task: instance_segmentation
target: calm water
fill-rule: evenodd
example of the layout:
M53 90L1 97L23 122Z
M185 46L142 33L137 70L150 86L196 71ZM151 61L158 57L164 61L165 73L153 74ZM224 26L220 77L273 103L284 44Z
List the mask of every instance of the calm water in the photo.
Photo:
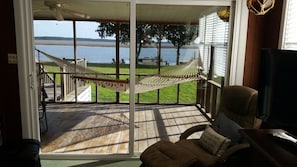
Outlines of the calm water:
M112 63L112 59L115 59L116 50L115 47L105 46L94 46L93 44L94 42L84 42L84 46L79 46L77 48L77 58L85 58L88 62L97 63ZM58 44L52 45L46 44L41 44L35 45L36 48L45 52L53 56L60 58L73 58L74 53L73 46L64 45ZM169 63L169 65L176 65L176 54L177 48L161 48L161 58ZM188 48L186 49L181 49L180 54L181 52L180 61L187 61L194 57L194 56L198 56L198 49ZM157 56L157 47L148 47L146 48L142 48L140 58L148 57L153 58ZM124 59L125 63L129 63L129 47L120 47L120 59ZM42 55L38 56L37 52L35 52L36 58L38 58L42 61L48 61L49 59ZM166 45L169 46L168 42ZM89 44L89 46L85 46Z

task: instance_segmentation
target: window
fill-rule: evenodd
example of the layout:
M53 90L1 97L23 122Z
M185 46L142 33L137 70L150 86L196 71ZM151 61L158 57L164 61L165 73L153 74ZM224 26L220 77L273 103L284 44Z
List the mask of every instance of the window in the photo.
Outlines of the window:
M203 73L206 74L209 72L210 66L210 58L211 46L214 47L213 67L213 73L212 77L213 79L219 77L224 77L226 72L227 52L228 48L229 26L229 22L226 22L222 20L218 17L216 12L206 15L199 20L199 35L201 39L201 47L200 45L201 57L203 62L203 66L204 70Z
M281 45L281 49L293 50L297 50L297 37L296 39L297 33L297 21L296 23L297 17L297 1L295 0L287 0L285 5L286 5L284 21L282 44Z

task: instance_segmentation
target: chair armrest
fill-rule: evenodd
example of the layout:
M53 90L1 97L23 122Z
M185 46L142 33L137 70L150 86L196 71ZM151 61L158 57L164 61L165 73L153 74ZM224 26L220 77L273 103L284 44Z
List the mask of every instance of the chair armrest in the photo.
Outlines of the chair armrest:
M237 144L227 149L223 154L218 160L218 163L222 163L226 162L228 158L237 152L244 149L250 148L250 144L248 143L240 143L242 144Z
M209 125L207 124L203 124L205 125L200 125L194 126L186 130L180 135L180 139L185 139L189 137L191 135L196 132L202 131Z

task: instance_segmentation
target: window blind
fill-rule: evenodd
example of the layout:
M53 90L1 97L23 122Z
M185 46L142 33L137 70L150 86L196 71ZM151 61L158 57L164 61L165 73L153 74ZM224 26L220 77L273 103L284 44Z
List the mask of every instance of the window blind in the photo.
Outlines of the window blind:
M201 57L203 61L204 73L207 73L209 69L210 61L210 51L212 45L214 48L214 63L213 72L214 76L218 76L223 77L225 76L226 69L228 41L229 33L229 22L225 22L223 21L218 17L216 12L209 14L200 18L199 21L199 35L201 43L200 49L201 55Z
M286 17L283 17L286 19L284 23L285 23L284 28L282 49L295 50L297 50L297 11L297 1L295 0L287 0Z

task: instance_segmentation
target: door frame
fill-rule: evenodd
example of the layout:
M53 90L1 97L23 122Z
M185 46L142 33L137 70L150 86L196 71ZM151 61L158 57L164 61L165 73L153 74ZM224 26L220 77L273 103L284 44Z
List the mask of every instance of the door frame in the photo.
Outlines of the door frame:
M18 66L19 84L22 124L22 132L23 138L34 138L40 140L39 123L38 108L37 77L35 64L34 51L32 4L32 0L14 0L15 27L16 31L17 50ZM232 58L230 62L230 77L229 84L242 84L243 78L247 27L248 17L248 11L245 3L241 1L236 1L232 0L228 1L224 0L208 1L203 0L189 1L190 0L184 1L178 0L167 1L153 0L148 2L144 0L126 0L125 2L130 2L130 10L131 38L131 43L136 43L135 39L136 33L135 29L136 21L136 4L162 4L193 5L210 5L215 3L222 4L230 4L236 2L235 5L233 40L232 46L231 55ZM135 61L134 61L130 61L130 90L132 91L130 94L130 129L129 154L125 155L114 155L83 154L49 154L41 153L41 158L48 159L118 159L124 159L135 158L133 145L134 135L134 110L135 104L134 99L135 69ZM134 60L135 56L135 45L130 45L130 56L131 60ZM120 0L114 2L123 2Z

